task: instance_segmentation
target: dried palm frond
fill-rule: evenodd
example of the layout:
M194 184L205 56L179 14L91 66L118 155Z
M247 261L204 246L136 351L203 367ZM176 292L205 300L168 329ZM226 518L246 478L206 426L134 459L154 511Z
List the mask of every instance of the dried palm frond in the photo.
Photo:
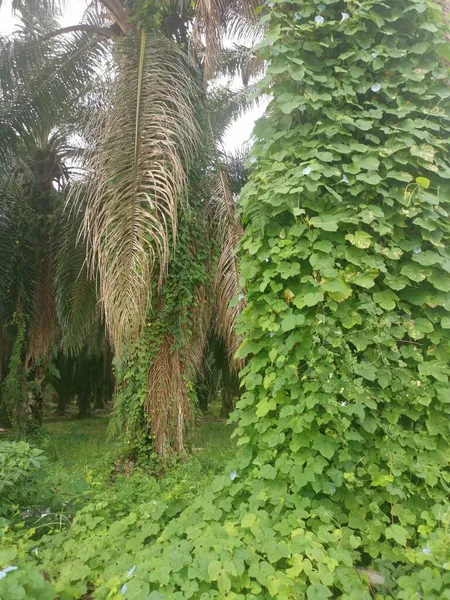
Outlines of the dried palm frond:
M208 79L215 73L219 60L224 48L224 39L231 37L250 40L257 36L253 10L260 4L260 0L198 0L195 4L195 16L192 34L192 46L197 53L203 53L203 57L205 77Z
M164 459L169 454L174 452L179 454L184 452L184 439L185 419L190 411L189 396L186 387L186 382L183 378L183 370L180 353L174 335L169 332L162 334L155 356L151 360L148 375L147 393L144 407L147 414L154 447L159 456ZM165 310L165 298L161 296L158 300L156 309L160 314Z
M101 298L108 330L115 349L119 352L123 342L139 332L150 302L150 283L157 269L160 282L165 275L170 251L169 237L175 241L177 228L177 210L186 195L186 168L195 153L200 135L195 113L195 101L196 91L185 55L169 40L162 38L147 40L142 32L140 43L133 35L124 40L117 49L117 75L111 99L111 109L107 112L105 120L95 124L90 136L92 140L98 130L98 140L90 159L86 196L87 200L83 231L88 247L91 269L98 270Z
M213 203L212 226L219 243L220 251L213 283L213 288L216 300L216 328L218 335L225 341L229 360L232 370L240 370L242 366L241 361L235 359L235 354L239 346L239 341L236 331L236 320L245 305L244 296L239 296L235 304L231 306L232 300L236 298L241 291L239 267L236 252L239 243L242 237L243 230L236 208L236 199L233 194L225 171L221 170L218 173Z

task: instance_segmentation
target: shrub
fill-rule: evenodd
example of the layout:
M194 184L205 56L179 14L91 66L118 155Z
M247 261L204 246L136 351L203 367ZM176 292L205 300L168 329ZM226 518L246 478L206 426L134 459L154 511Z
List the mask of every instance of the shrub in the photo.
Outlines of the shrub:
M25 441L13 442L2 441L0 445L0 516L10 515L18 509L27 507L31 504L35 504L45 493L45 481L47 462L47 458L43 455L43 451L32 447Z

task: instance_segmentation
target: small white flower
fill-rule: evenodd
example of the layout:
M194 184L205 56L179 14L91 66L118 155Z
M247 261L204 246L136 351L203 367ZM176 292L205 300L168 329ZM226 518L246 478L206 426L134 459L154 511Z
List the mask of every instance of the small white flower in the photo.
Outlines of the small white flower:
M372 52L371 56L372 56L373 59L377 58L377 54L376 52Z
M345 12L344 12L342 13L341 14L342 18L341 19L341 23L346 20L349 19L349 14Z
M37 556L38 552L38 547L37 547L33 549L33 551Z
M419 246L415 248L414 248L413 252L416 254L420 254L422 250L420 246Z
M136 567L136 565L135 565L127 572L127 576L128 578L132 577L135 571Z
M347 403L346 401L343 401L339 404L342 404L340 405L344 407L348 404Z
M272 339L274 335L273 332L270 332L269 336L270 336Z
M19 568L16 566L9 566L4 569L0 571L0 580L4 578L5 577L7 573L17 570Z
M346 175L344 174L342 177L341 182L348 184L349 182L349 181Z
M304 168L302 172L303 175L308 175L312 172L312 168L309 166L308 166Z
M128 586L127 584L124 584L121 589L120 593L123 594L125 594L127 592Z
M268 5L269 8L272 8L274 6L274 2L269 2Z
M331 371L329 374L329 378L330 380L333 376L333 374Z
M253 164L257 161L255 160L257 160L255 156L251 156L250 159L250 163Z
M377 92L381 90L381 84L377 82L378 83L373 84L371 88L371 89L373 92Z
M314 20L314 22L318 25L320 25L324 23L324 19L321 15L317 15Z
M229 476L231 481L234 481L237 477L237 471L235 470L233 470L231 471Z
M343 386L340 390L340 394L342 394L344 392L344 388Z
M422 550L423 554L428 555L432 554L431 553L431 549L427 546Z
M416 382L417 387L420 387L421 386L421 382L422 381L418 380Z

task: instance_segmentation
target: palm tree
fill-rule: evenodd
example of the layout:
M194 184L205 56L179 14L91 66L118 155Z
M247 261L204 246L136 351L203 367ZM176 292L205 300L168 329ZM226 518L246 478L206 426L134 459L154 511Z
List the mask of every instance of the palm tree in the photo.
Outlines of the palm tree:
M164 2L144 11L139 3L121 4L115 0L106 0L92 5L79 25L63 29L49 27L52 6L45 4L19 42L10 44L9 54L14 60L3 60L4 101L2 107L5 139L9 137L8 151L15 152L17 134L28 135L21 116L32 107L41 119L48 115L41 108L46 91L50 89L49 107L56 113L61 101L76 99L87 93L86 75L91 82L100 61L110 52L113 75L109 92L105 94L106 110L95 111L85 135L90 147L85 163L86 177L74 186L68 202L75 201L82 216L82 234L87 247L89 272L98 282L101 304L110 340L122 364L134 363L136 343L142 343L146 321L159 321L164 313L175 323L183 320L179 310L174 316L168 308L165 286L171 285L170 273L175 271L182 235L192 239L193 223L205 232L207 221L206 199L213 196L222 216L235 207L214 147L227 119L212 118L213 98L208 92L205 78L218 72L222 57L225 70L245 67L246 78L253 58L240 47L225 50L222 39L229 30L249 32L248 16L256 4L255 0L227 2ZM137 413L150 415L150 428L158 453L183 450L184 413L189 413L185 382L195 378L204 349L205 335L187 335L187 331L206 331L212 317L202 313L191 322L191 328L179 327L178 342L184 349L175 348L174 339L162 330L158 354L147 364L145 381L141 382L146 396ZM236 241L236 219L220 219L221 228L209 228L209 236L214 230L214 242L199 262L219 265L219 270L235 269L235 261L230 252L230 240ZM31 65L38 65L27 91L14 96L8 95L8 76L14 66L25 81ZM158 366L165 356L176 363L179 385L170 390ZM208 287L194 276L191 298L194 306L211 305L211 294L202 305ZM221 286L215 281L214 291L226 308L217 314L227 315L230 293L236 291L237 284ZM231 117L247 101L245 93L234 97L228 94L226 116ZM176 420L176 442L165 443L169 436L157 434ZM196 239L189 248L193 266L198 266L201 253ZM18 3L16 7L24 13L37 14L30 2ZM217 325L217 331L226 335L230 346L231 326ZM76 73L74 86L63 86L71 68ZM45 72L51 84L43 89L40 82ZM175 416L166 408L174 405ZM169 416L164 420L159 417L164 411ZM43 41L48 49L42 50Z

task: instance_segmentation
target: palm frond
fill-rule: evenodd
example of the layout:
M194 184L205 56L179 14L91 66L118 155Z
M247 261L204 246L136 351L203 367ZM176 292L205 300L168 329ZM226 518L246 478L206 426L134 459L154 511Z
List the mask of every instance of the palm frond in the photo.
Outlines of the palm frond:
M222 85L212 87L208 92L208 103L209 115L213 136L216 141L222 138L230 124L249 110L264 101L264 97L258 93L256 86L252 85L235 90L227 86Z
M110 110L106 115L106 119L93 125L92 139L98 130L98 142L91 156L87 186L87 202L83 230L88 246L91 267L99 272L100 294L108 330L116 350L120 350L124 341L140 331L150 301L150 282L156 269L160 282L165 274L170 250L169 237L176 239L178 206L186 195L186 168L197 147L199 135L195 112L195 90L192 77L185 57L171 41L161 38L152 39L143 45L132 35L119 46L117 53L117 76L114 86Z
M53 233L53 242L55 261L55 299L57 320L59 332L59 348L65 356L75 356L83 352L91 355L99 353L99 342L104 334L104 328L101 316L101 312L96 281L88 274L86 246L78 236L82 218L82 211L70 210L61 211L55 221L55 225Z
M204 71L207 79L211 78L215 72L221 55L223 51L225 38L235 37L237 41L244 38L250 40L258 35L254 18L254 10L261 2L257 0L198 0L195 4L195 16L192 33L192 44L195 51L199 54L203 54Z
M265 67L265 63L261 56L255 53L252 48L242 44L234 44L230 47L224 48L218 58L215 76L226 76L232 78L239 74L245 87L252 80L258 77L264 73ZM253 87L252 94L256 91Z
M213 201L213 211L211 217L212 229L215 234L220 249L213 282L213 288L216 305L216 316L215 323L217 334L224 340L228 355L228 359L232 369L236 371L242 367L241 361L234 358L240 343L236 333L236 322L239 315L245 306L245 300L241 289L239 267L236 252L243 233L242 227L236 208L236 198L231 189L227 175L224 170L219 170Z
M87 31L76 31L62 38L55 38L42 42L39 37L48 31L46 27L27 29L12 38L0 38L0 142L1 146L0 161L4 161L20 152L21 144L34 139L37 126L44 127L48 130L61 124L73 113L74 108L89 90L93 80L97 80L97 76L110 47L110 41Z

